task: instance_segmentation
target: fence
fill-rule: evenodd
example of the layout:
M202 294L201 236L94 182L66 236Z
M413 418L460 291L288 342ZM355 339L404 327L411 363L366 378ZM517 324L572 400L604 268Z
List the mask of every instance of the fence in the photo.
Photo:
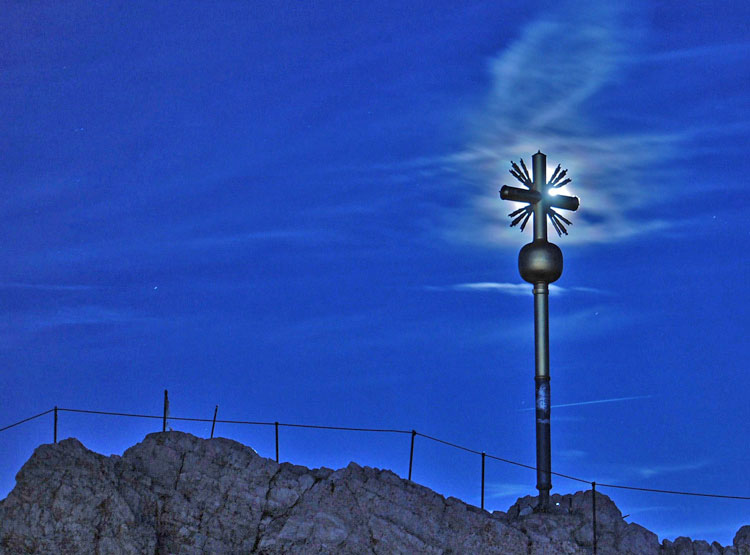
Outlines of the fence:
M279 463L279 429L285 427L294 428L398 434L411 435L408 471L408 480L412 479L415 442L417 436L447 446L481 456L481 509L485 507L485 462L487 458L508 464L536 471L536 467L473 449L413 430L345 427L275 422L231 420L217 419L218 404L211 419L168 416L169 403L167 390L164 394L164 408L162 416L65 408L56 406L48 410L1 428L1 432L54 412L53 425L53 441L57 444L58 417L60 412L102 415L162 420L162 431L167 431L167 420L193 422L212 422L210 438L213 438L216 423L262 426L273 426L275 435L275 461ZM750 501L750 496L725 495L701 492L690 492L612 484L600 483L552 471L552 475L589 485L592 492L593 553L597 554L597 528L596 495L597 487L611 488L653 493Z

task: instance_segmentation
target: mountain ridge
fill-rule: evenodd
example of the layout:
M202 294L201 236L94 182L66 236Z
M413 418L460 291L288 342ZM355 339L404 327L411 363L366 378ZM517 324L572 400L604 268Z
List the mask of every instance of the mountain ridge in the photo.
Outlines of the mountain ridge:
M270 553L513 553L544 554L593 552L592 491L551 496L553 507L549 514L534 513L535 497L521 498L506 511L488 512L451 497L447 498L393 473L352 463L343 469L310 468L260 457L252 448L226 438L203 439L180 431L153 433L120 455L104 456L89 450L75 438L39 446L18 473L16 486L0 504L0 554L33 553ZM750 555L750 526L741 527L731 547L685 538L660 543L656 535L637 524L625 522L619 509L606 495L596 492L598 553L673 554L701 553Z

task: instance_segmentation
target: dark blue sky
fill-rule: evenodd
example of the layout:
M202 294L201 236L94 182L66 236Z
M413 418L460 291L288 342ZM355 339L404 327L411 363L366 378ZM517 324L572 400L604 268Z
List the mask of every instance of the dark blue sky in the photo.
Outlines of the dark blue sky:
M4 257L0 273L0 427L58 404L63 407L159 414L163 389L169 388L173 415L210 417L219 403L219 418L414 429L522 463L534 464L533 397L532 294L517 274L517 252L531 235L508 227L510 206L496 192L511 181L508 161L543 151L552 167L561 162L574 179L566 191L582 199L569 236L556 240L565 254L565 271L550 299L552 400L552 418L553 470L600 482L750 496L748 481L748 251L750 88L749 5L735 0L720 3L644 2L626 9L596 2L330 2L212 3L4 2L0 34L0 234ZM633 520L668 538L685 535L729 543L736 528L750 521L749 502L685 498L605 490ZM342 466L352 460L406 474L408 438L283 430L282 459L312 466ZM418 440L413 478L439 492L479 504L477 457ZM62 413L59 431L102 453L118 453L160 424ZM0 497L12 489L14 474L39 443L51 441L51 417L1 434ZM520 495L535 493L533 473L498 464L488 465L488 508L505 509ZM224 426L216 430L273 456L270 430ZM556 478L552 492L576 491L578 484ZM173 424L174 428L207 436L207 426Z

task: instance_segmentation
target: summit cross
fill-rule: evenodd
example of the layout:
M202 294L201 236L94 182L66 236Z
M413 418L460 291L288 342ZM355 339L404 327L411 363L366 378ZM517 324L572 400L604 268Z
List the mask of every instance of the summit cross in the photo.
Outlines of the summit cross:
M566 170L562 170L559 164L550 179L546 179L546 155L540 151L532 156L532 177L522 159L519 165L512 161L510 172L526 189L504 185L499 194L503 200L527 203L508 215L512 218L511 227L519 225L522 232L529 220L533 216L533 241L522 248L519 254L518 267L522 278L533 285L534 304L535 369L536 466L539 500L536 510L543 513L549 510L549 493L551 489L550 405L549 340L549 311L548 307L549 283L556 281L562 275L563 265L562 251L547 239L547 217L560 237L567 234L567 227L573 224L555 209L574 211L579 208L579 198L570 196L550 194L551 190L559 188L571 182Z

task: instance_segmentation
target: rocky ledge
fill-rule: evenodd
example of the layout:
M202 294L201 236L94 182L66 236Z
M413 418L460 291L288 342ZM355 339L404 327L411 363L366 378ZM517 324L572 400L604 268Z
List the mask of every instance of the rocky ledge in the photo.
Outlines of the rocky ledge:
M0 506L0 554L35 553L179 554L216 553L385 553L547 554L592 552L591 491L552 496L553 511L546 514L533 513L534 497L521 498L506 512L489 513L454 498L447 498L389 471L351 465L339 470L307 468L260 457L249 447L224 438L206 440L181 432L153 433L120 456L105 457L88 450L75 438L39 447L17 475L17 485ZM750 526L741 527L730 547L682 538L660 544L656 535L637 524L624 522L621 512L607 496L596 493L598 552L634 554L750 554Z

